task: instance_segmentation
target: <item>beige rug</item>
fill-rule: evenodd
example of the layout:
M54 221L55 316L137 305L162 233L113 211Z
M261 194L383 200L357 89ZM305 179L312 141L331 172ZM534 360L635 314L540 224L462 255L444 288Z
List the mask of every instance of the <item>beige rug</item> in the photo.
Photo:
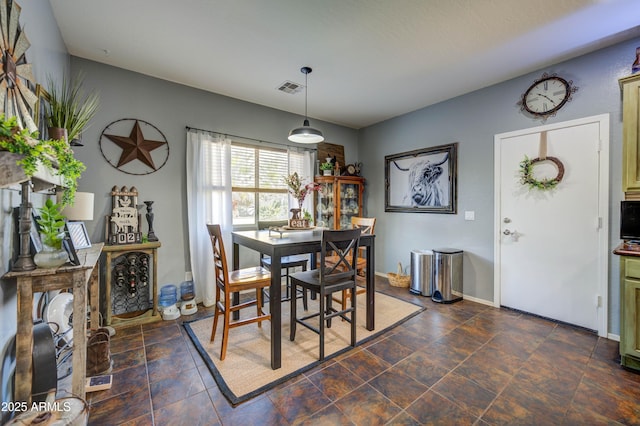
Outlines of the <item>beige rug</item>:
M270 322L263 322L262 329L255 324L240 327L230 330L228 347L225 361L220 361L222 326L220 318L215 342L209 343L213 317L209 317L184 324L185 329L209 368L222 392L232 404L239 404L319 364L319 336L301 325L297 326L296 339L293 343L289 339L289 302L282 304L282 368L273 371L270 366ZM365 295L358 295L357 300L357 343L361 344L377 335L394 327L425 309L421 307L377 292L375 300L375 310L376 330L368 331L365 327ZM332 327L325 330L325 361L350 348L350 324L337 318L332 321ZM309 299L309 312L316 312L317 302ZM303 315L302 301L298 300L299 311L298 316Z

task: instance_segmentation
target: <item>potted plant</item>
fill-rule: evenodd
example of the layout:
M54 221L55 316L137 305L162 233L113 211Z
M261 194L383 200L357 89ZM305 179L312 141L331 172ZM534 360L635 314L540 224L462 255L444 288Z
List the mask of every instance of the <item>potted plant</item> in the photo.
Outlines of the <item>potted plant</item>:
M320 168L323 172L323 175L328 176L332 176L333 164L329 162L324 162L320 164Z
M18 155L16 163L22 167L24 174L29 178L33 177L40 165L54 174L62 177L62 182L64 189L62 205L72 204L77 187L77 180L86 168L83 163L74 158L73 152L67 143L61 140L39 140L36 133L31 133L27 130L18 128L16 117L5 118L4 114L0 114L0 150L7 151Z
M82 91L82 85L84 78L82 74L78 74L73 80L69 80L65 74L59 88L53 81L51 77L48 78L48 82L49 102L46 110L47 120L47 124L50 128L49 133L50 137L56 139L65 139L73 145L79 145L78 140L83 130L87 128L90 120L95 116L99 103L99 97L97 93L92 92L85 96ZM64 136L66 130L66 139Z
M62 248L62 244L65 233L64 234L65 217L60 213L61 205L54 203L51 199L47 199L44 206L39 209L40 216L37 220L42 240L42 250L34 256L34 261L36 265L42 268L49 268L61 266L68 261L68 253Z
M308 210L304 209L303 208L303 212L302 219L307 221L308 224L312 224L313 222L313 218L311 214Z

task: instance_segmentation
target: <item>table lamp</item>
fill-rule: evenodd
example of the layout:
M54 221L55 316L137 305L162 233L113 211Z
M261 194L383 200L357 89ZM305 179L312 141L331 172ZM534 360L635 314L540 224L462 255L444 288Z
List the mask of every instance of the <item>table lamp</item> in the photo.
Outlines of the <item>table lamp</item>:
M77 192L76 191L74 205L65 205L61 212L68 220L75 221L93 221L94 201L94 194L85 192ZM60 203L62 198L62 193L57 193L57 202Z

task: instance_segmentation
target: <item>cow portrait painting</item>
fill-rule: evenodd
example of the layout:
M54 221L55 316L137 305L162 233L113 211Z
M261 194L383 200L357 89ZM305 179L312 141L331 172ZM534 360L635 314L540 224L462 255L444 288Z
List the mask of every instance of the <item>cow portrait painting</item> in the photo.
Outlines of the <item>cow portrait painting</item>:
M458 143L449 144L385 156L385 211L392 212L414 212L455 214L457 194L456 187L457 149Z

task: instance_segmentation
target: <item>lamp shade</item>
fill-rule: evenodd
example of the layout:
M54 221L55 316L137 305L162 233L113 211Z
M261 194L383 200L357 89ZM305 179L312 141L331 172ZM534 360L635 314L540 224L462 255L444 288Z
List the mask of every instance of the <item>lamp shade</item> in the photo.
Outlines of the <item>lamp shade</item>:
M74 205L65 205L61 212L68 220L89 221L93 220L94 206L94 194L85 192L76 192L75 196ZM59 203L63 195L59 193L57 197Z
M290 131L288 138L289 141L300 143L318 143L324 141L324 138L322 132L314 128L310 127L308 119L304 119L303 126L294 129Z

